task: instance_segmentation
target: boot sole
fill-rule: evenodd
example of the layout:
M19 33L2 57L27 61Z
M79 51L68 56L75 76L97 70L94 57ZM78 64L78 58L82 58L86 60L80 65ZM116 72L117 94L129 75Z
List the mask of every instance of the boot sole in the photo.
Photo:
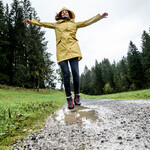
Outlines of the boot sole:
M76 104L74 105L81 105L81 103L79 104L74 103Z
M74 105L73 107L68 107L68 109L74 109Z

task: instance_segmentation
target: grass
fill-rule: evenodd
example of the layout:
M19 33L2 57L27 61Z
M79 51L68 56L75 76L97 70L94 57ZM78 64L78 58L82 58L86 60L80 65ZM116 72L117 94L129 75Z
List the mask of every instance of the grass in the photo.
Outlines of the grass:
M28 134L29 134L29 130L32 131L39 129L43 126L45 121L44 121L46 117L55 111L63 105L66 101L64 92L63 92L56 90L44 90L40 89L40 93L34 90L30 90L5 86L3 87L0 86L0 139L0 150L7 149L13 143L17 140L21 140L22 139Z
M150 99L150 89L145 89L147 90L132 91L128 92L124 92L112 94L102 95L96 95L98 96L94 95L89 95L81 94L81 97L87 99Z

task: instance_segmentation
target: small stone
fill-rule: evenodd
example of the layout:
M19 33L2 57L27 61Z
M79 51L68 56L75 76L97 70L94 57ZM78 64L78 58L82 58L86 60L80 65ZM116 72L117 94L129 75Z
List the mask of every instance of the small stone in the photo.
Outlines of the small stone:
M36 140L36 136L32 136L31 139L32 140Z
M119 135L118 140L122 140L122 137L120 136Z
M125 121L121 121L120 124L125 124L126 122Z
M121 141L120 144L121 145L124 143Z
M128 138L127 141L133 141L133 139L132 138Z
M86 131L82 131L82 134L86 133L84 132Z
M146 127L140 127L144 130L146 130Z
M136 136L136 139L140 139L140 136Z
M104 140L101 140L101 143L104 143Z

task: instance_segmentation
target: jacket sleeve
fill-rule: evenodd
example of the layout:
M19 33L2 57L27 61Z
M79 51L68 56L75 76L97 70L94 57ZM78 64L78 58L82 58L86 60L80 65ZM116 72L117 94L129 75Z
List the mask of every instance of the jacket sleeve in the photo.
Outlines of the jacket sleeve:
M38 21L34 19L33 19L29 22L31 22L31 24L39 26L44 26L42 27L50 28L54 29L55 27L55 23L41 22Z
M76 22L77 28L85 27L92 24L93 23L94 23L100 20L101 19L101 15L99 14L98 14L97 15L85 21L81 22Z

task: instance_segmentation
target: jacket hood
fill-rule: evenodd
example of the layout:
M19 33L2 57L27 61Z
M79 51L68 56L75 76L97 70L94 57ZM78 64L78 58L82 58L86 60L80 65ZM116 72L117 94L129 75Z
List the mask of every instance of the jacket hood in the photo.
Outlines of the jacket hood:
M61 12L61 11L65 10L69 11L72 15L72 19L75 19L75 15L74 12L64 7L60 10L60 12L55 16L59 17Z

